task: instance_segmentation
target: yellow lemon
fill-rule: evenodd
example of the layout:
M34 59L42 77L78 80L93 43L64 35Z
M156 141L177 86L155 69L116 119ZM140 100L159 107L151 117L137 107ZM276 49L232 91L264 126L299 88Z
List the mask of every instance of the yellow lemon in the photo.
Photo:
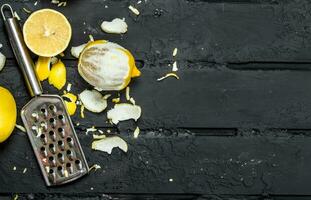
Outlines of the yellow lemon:
M40 56L37 61L35 67L39 80L42 81L48 78L50 74L50 66L51 58L49 57L42 57Z
M0 143L4 141L10 136L14 129L16 122L17 113L16 104L14 98L10 92L6 89L2 87L0 87Z
M26 21L23 27L23 33L25 42L28 48L34 53L40 56L45 57L52 57L57 55L63 52L67 47L69 43L71 38L72 32L71 26L66 17L61 13L57 11L50 9L41 9L31 14Z
M76 103L77 99L77 98L74 94L70 93L67 93L62 96L64 100L65 105L69 114L70 115L74 115L76 111L77 107Z
M66 83L66 68L63 62L59 59L57 63L53 64L51 69L50 74L48 78L49 84L53 85L55 87L59 90L61 90L64 86Z
M140 76L140 72L136 67L134 58L130 52L121 46L115 43L110 42L103 40L99 40L88 43L81 53L79 59L78 69L79 73L89 84L93 85L96 89L109 91L116 90L116 91L124 89L130 82L131 78Z

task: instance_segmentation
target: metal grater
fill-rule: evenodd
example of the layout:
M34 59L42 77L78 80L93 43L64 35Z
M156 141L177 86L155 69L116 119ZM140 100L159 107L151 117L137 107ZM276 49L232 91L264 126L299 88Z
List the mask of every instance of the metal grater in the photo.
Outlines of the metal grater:
M43 95L41 85L34 70L34 65L23 39L17 19L13 16L13 11L10 5L4 4L1 8L1 12L14 54L20 67L31 95L34 98L22 108L21 117L40 167L46 183L48 186L59 185L72 181L88 173L89 169L83 152L74 129L72 122L61 97L57 95ZM9 11L11 16L6 18L4 11Z

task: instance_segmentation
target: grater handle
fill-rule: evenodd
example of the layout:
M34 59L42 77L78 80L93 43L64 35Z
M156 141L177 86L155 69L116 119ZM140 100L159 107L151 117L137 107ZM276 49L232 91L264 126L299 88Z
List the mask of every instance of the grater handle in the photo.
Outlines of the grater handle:
M34 69L35 66L32 60L23 38L19 23L18 23L17 19L14 15L12 8L9 4L3 4L1 7L1 12L7 32L12 49L25 79L27 87L32 97L37 96L42 94L42 88L37 76L37 75ZM11 15L10 17L6 17L5 15L5 11L7 8L9 12L10 10Z

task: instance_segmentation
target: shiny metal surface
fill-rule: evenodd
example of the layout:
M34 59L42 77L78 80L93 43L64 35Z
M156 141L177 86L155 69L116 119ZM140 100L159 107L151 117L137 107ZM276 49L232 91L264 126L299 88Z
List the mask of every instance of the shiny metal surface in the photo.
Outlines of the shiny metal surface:
M41 95L32 99L29 103L25 105L21 112L21 117L25 127L33 149L46 183L48 186L59 185L70 182L88 173L89 169L83 152L74 129L73 125L62 100L58 95ZM44 126L41 124L47 124Z
M42 95L42 88L40 83L34 70L34 65L23 39L17 19L13 15L13 11L9 4L4 4L1 8L1 12L14 53L26 81L27 86L32 97L34 97L29 103L25 105L21 112L21 117L27 132L28 136L37 159L46 184L49 186L59 185L70 182L88 173L89 169L73 125L64 103L61 97L57 95ZM10 13L11 17L6 17L5 12L6 8Z
M7 32L14 54L22 72L26 83L26 85L32 97L35 96L42 94L42 88L40 83L37 77L37 75L34 69L34 64L31 58L28 50L24 41L21 31L20 26L17 20L14 16L12 8L8 4L4 4L1 8L1 12ZM10 11L12 16L6 17L5 12L7 8Z

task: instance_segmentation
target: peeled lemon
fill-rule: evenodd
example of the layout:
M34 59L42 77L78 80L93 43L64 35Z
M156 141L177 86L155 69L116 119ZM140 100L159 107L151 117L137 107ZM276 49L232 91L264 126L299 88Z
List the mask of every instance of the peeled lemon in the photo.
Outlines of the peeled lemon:
M57 55L63 52L67 47L69 43L71 38L72 32L71 26L66 17L61 13L55 10L49 9L41 9L31 14L26 21L23 27L23 33L25 42L28 48L34 53L40 56L45 57L52 57Z
M2 87L0 87L0 143L4 141L10 136L14 129L16 122L17 113L16 104L14 98L10 92L6 89Z
M110 42L103 40L99 40L88 43L81 53L79 59L78 69L79 73L89 84L93 85L96 89L101 90L111 91L115 90L116 91L124 89L130 82L131 78L140 76L140 72L136 67L134 58L130 52L121 46L115 43Z

